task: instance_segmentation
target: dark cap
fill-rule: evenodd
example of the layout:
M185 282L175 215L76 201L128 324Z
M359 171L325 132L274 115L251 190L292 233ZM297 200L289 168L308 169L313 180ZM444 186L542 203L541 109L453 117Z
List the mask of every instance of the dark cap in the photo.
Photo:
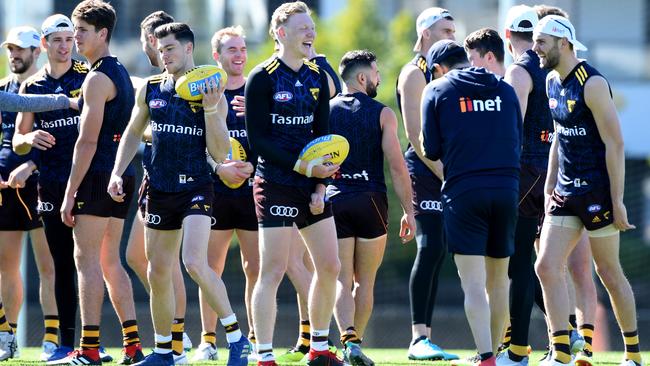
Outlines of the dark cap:
M445 39L438 41L432 45L429 49L427 53L426 59L427 63L429 69L431 69L435 63L439 64L451 56L461 53L465 53L465 49L460 44L455 41Z

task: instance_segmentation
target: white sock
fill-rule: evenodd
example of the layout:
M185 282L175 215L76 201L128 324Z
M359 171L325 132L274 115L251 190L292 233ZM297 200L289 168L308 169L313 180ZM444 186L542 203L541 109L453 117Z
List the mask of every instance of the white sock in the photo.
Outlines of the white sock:
M310 347L315 351L323 351L328 350L328 343L327 339L329 335L329 329L323 330L317 330L313 329L311 333L311 342Z
M272 349L272 343L267 343L269 344L257 344L258 356L258 360L261 361L273 361L275 360Z
M220 319L221 324L226 328L226 335L228 343L234 343L240 340L242 336L241 330L240 330L238 324L236 329L228 332L228 327L234 324L237 324L237 319L234 313L224 318Z
M172 335L165 336L157 334L155 334L155 342L157 346L157 344L168 343L170 348L169 349L165 348L161 348L156 346L154 349L154 352L160 354L167 354L172 352L171 345L172 339Z

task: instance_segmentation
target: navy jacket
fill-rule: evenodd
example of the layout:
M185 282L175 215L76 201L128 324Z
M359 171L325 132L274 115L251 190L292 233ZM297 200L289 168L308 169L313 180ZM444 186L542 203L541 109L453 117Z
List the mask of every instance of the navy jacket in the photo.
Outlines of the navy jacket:
M452 70L443 77L429 83L423 91L422 108L422 137L423 149L426 157L433 160L441 160L444 166L443 201L451 199L469 190L487 188L511 188L518 191L519 174L522 134L522 119L519 103L513 88L501 79L481 68L468 68L460 70Z

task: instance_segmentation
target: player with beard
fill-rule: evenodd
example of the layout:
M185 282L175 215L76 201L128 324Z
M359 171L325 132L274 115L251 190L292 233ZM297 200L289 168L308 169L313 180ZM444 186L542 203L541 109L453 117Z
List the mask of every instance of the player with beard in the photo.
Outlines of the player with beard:
M23 240L23 236L26 232L30 237L40 277L40 299L45 320L46 336L48 327L58 328L58 314L55 297L54 282L54 266L37 208L37 175L32 173L37 169L38 156L34 154L19 156L12 151L11 141L14 133L17 113L2 111L2 144L0 151L0 286L4 303L0 302L0 360L18 357L18 353L15 334L19 313L23 300L23 285L20 268ZM21 85L31 76L37 72L36 62L40 54L40 37L37 30L24 26L11 29L6 40L2 43L2 47L7 49L11 74L0 82L0 90L10 93L17 93ZM44 338L43 358L49 357L58 343L56 332Z
M597 273L608 291L625 345L624 365L642 365L638 336L634 295L621 267L619 258L620 232L636 228L628 222L626 207L623 202L625 169L624 147L618 118L608 82L599 72L585 61L578 59L575 52L587 48L577 40L574 27L568 19L554 14L540 19L533 33L533 49L539 57L541 66L550 71L545 85L555 126L555 136L551 147L545 189L545 217L540 240L540 252L535 267L541 282L553 346L553 356L543 361L543 365L558 365L572 363L567 325L569 307L565 270L568 257L584 230L588 232L591 250Z
M332 203L338 239L341 270L338 280L335 314L344 350L345 361L355 366L373 366L374 362L362 353L360 345L372 311L374 286L377 271L382 261L387 238L388 205L384 175L384 156L388 162L395 189L403 210L399 234L403 243L412 239L415 233L415 222L411 200L410 180L397 135L397 119L392 109L374 100L380 81L375 55L367 51L350 51L343 56L339 69L348 91L330 100L330 125L333 133L344 136L350 144L349 157L342 163L340 171L327 187L328 198Z

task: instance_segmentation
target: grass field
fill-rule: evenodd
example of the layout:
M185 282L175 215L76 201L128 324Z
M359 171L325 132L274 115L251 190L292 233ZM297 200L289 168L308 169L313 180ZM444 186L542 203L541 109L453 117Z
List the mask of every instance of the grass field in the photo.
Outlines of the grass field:
M426 361L417 362L406 359L406 349L364 349L364 352L373 359L377 366L406 365L428 365L445 366L450 363L440 361L436 362ZM21 358L16 360L11 360L1 363L2 366L44 364L38 360L41 351L40 348L21 348ZM597 353L594 360L596 365L618 365L622 358L622 352L603 352ZM206 362L202 363L192 363L192 365L225 365L227 357L227 350L219 348L219 361ZM472 356L475 352L467 350L448 350L449 352L457 354L462 357ZM120 355L120 349L112 348L107 350L118 362ZM533 352L530 364L537 365L537 360L542 356L542 352ZM643 352L644 360L650 360L650 352ZM292 363L289 365L301 365L301 363ZM189 356L191 360L192 355L190 352Z

